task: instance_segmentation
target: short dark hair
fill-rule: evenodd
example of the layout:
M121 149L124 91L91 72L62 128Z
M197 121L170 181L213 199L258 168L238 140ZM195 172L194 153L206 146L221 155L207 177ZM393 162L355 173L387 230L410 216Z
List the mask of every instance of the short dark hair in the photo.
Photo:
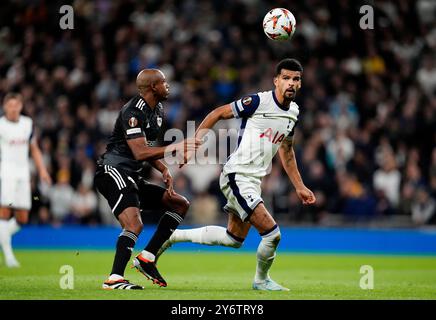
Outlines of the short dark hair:
M286 70L303 72L303 68L301 64L298 60L289 58L288 58L281 60L276 66L275 73L276 71L276 76L280 74L282 69L286 69Z
M14 99L16 99L20 101L21 102L23 102L23 98L21 94L19 93L11 92L6 94L3 100L3 103L6 104L9 100Z

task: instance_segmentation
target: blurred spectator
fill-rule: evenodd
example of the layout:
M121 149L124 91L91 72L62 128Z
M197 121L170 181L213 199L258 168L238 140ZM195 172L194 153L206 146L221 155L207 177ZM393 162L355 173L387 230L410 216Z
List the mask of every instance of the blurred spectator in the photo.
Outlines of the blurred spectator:
M397 207L399 202L400 196L400 190L401 174L396 168L396 161L394 156L391 152L387 152L385 155L382 166L381 168L375 171L373 178L374 188L377 193L381 193L389 202L389 205L395 208Z
M56 224L63 223L75 222L71 214L71 207L72 199L74 194L74 190L70 184L70 178L68 172L59 172L57 178L57 183L51 187L48 195L49 199L50 207L50 211Z
M216 222L219 218L220 211L218 206L218 202L216 198L206 193L202 193L197 195L195 199L191 203L189 219L191 223L202 225L212 224Z
M82 224L96 223L97 222L95 214L95 211L97 207L97 198L95 193L87 186L83 184L79 184L78 189L73 195L71 201L71 210L73 215L76 220Z
M417 225L432 224L436 223L435 215L436 211L436 200L431 197L429 193L425 188L422 187L417 190L415 198L411 208L412 212L412 218L413 222Z
M328 163L336 170L341 170L345 168L348 161L353 157L354 153L354 144L352 140L347 136L345 131L338 129L334 138L328 142L327 147Z

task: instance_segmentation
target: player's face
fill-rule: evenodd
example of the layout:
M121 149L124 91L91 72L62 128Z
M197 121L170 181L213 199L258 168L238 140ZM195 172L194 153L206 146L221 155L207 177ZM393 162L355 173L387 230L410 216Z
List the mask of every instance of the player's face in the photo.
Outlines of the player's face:
M274 83L279 93L283 98L284 100L291 101L295 99L297 91L301 88L301 71L293 71L282 69L280 74L274 78Z
M156 82L155 87L156 93L158 96L160 100L165 100L168 98L169 94L169 86L163 73L161 73L161 75L160 79Z
M4 105L4 110L6 118L11 121L18 121L23 106L22 102L18 99L9 99Z

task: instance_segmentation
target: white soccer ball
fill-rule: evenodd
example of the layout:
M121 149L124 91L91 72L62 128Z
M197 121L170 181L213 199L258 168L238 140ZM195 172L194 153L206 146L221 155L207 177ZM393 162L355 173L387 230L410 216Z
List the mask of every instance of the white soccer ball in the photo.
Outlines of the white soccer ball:
M285 41L290 40L295 32L296 28L296 20L293 14L289 10L282 8L274 8L267 13L264 18L263 23L263 28L265 33L270 39L278 41Z

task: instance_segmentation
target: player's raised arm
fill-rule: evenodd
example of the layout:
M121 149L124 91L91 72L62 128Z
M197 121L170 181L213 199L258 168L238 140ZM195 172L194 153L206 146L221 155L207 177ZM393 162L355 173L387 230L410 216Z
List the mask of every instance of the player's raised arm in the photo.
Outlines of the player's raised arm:
M315 196L312 191L305 186L300 175L296 161L295 154L293 148L293 137L287 137L281 144L278 152L284 169L289 177L296 190L298 196L304 204L313 204L316 200Z
M224 120L234 118L234 114L232 110L232 108L230 104L226 104L215 109L209 113L201 123L197 130L196 129L195 138L201 139L207 132L207 129L209 129L213 128L216 123L221 120Z
M201 123L195 133L195 141L202 141L201 139L207 134L209 129L213 128L216 123L221 120L231 119L235 117L234 112L232 109L231 104L226 104L215 109L209 113ZM184 159L183 163L179 165L179 168L182 168L192 156L195 150L188 150L184 155Z
M143 160L151 161L163 158L165 153L169 153L176 152L185 153L189 151L195 151L201 144L201 140L194 138L186 139L181 142L161 147L151 147L147 146L147 142L145 137L140 137L136 138L127 140L127 143L133 154L136 160L144 161Z

